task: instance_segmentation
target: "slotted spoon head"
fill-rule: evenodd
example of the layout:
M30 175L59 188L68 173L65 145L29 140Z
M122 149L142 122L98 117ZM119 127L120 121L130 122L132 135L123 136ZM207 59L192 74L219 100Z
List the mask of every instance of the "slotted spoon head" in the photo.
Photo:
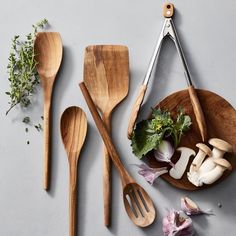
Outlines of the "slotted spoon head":
M154 220L156 216L156 212L153 203L151 199L144 189L139 185L136 183L129 183L124 187L123 192L123 197L124 203L127 213L130 218L137 226L144 227L148 226L153 223Z

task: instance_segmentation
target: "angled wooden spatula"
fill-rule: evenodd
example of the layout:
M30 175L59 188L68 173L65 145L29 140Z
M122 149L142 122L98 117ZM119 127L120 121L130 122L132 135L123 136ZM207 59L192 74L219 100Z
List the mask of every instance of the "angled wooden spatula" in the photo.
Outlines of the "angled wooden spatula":
M84 81L95 104L100 111L108 132L111 132L111 114L114 108L127 96L129 87L129 62L128 49L126 46L116 45L95 45L93 46L88 46L85 51L84 64ZM110 224L110 215L111 193L111 167L109 155L105 147L104 147L103 184L104 206L104 224L108 227Z

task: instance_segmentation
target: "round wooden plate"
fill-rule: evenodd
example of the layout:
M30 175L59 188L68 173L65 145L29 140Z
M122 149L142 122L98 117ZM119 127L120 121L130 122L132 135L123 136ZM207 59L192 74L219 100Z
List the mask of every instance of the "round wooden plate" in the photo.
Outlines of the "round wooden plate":
M220 182L230 175L232 171L236 168L236 111L225 99L214 93L206 90L197 89L198 97L204 113L207 127L208 135L208 139L213 138L219 138L224 140L228 142L233 145L233 153L228 153L224 156L232 165L233 169L230 171L225 171L222 177L218 181L211 185L204 185L201 187L197 187L187 180L187 174L190 165L193 159L192 156L189 162L188 166L183 176L180 180L173 179L168 173L161 176L172 185L178 188L188 190L194 190L203 189L211 186ZM197 154L198 150L195 145L201 141L200 133L199 132L191 103L188 92L188 90L183 90L172 94L167 97L154 107L163 109L161 110L166 110L170 111L172 116L175 117L178 109L180 107L191 117L192 121L191 129L185 133L182 137L181 142L178 147L188 147L194 149ZM167 164L159 162L155 159L151 153L150 154L148 159L150 162L150 166L155 167L160 167L167 166L170 168ZM180 154L176 151L172 159L174 163L178 160Z

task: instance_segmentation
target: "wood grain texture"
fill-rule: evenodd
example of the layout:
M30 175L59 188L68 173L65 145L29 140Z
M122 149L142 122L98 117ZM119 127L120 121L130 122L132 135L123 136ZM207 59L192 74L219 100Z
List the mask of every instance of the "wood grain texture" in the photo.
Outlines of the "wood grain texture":
M168 18L173 17L174 13L174 4L170 3L166 3L164 4L163 13L164 17Z
M202 142L206 142L207 140L207 129L204 115L198 98L195 88L193 86L189 86L188 89L190 99L193 109L197 124L201 135L202 141Z
M95 45L86 47L84 59L84 81L95 104L98 107L102 114L103 121L104 121L108 131L110 132L111 128L111 114L114 108L127 96L129 88L129 60L128 49L126 46L116 45ZM111 167L109 155L105 147L104 147L103 170L103 181L104 215L104 223L106 226L110 226L111 204Z
M138 95L134 104L132 108L132 109L129 122L128 125L127 137L130 139L131 139L132 134L135 124L138 114L139 111L142 103L143 102L147 87L147 85L144 85L142 84L139 91Z
M78 235L77 234L76 230L77 220L77 172L79 156L86 137L87 129L87 121L86 116L82 109L78 107L68 107L63 113L61 119L61 135L64 145L68 157L69 167L69 235L72 236Z
M143 188L135 182L135 181L128 173L121 161L115 147L105 126L86 87L84 83L80 83L80 88L98 129L101 136L104 142L112 160L119 174L122 183L123 193L123 198L126 211L128 215L135 225L142 227L145 227L153 223L156 215L155 208L154 208L152 200ZM134 210L132 210L136 208L136 211ZM134 212L134 211L136 212L136 216Z
M196 89L197 95L201 104L204 113L208 132L208 139L213 138L219 138L224 140L228 142L233 145L233 153L229 153L225 154L225 158L230 162L234 170L236 167L236 111L225 99L214 93L209 91ZM192 148L197 154L198 150L195 145L201 142L201 137L191 103L188 90L183 90L172 94L167 97L154 107L159 107L163 110L169 110L174 117L179 107L183 108L186 114L190 115L192 121L192 125L190 130L184 134L181 140L180 147L182 146ZM193 190L204 189L209 187L222 181L231 174L231 171L225 171L222 177L218 181L211 185L204 185L201 187L197 187L188 181L187 176L187 172L194 157L191 157L186 170L181 180L176 180L170 177L168 173L160 176L172 185L178 188L193 191ZM156 167L169 166L163 163L158 162L153 156L151 152L148 158L152 167ZM175 153L172 159L174 163L178 160L180 154Z
M55 79L61 63L62 57L62 43L61 38L59 33L55 32L41 32L37 34L34 45L34 49L36 57L37 62L38 62L37 66L37 70L40 77L41 84L43 89L44 97L44 181L43 185L45 190L49 190L50 167L51 145L51 101L53 86Z

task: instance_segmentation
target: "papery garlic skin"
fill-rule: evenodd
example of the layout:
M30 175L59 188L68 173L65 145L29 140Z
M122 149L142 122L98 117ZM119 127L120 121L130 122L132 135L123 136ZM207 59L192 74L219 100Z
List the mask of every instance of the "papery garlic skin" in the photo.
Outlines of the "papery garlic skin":
M168 211L167 217L166 215L163 219L163 235L166 236L191 236L194 234L194 230L192 221L189 217L185 215L183 211L179 211L173 210L169 212Z
M137 164L132 164L134 165L138 167L139 167L138 173L145 178L146 181L152 185L157 178L161 175L167 173L168 173L167 167L157 168L152 168L147 165L143 163L139 165Z
M204 214L211 215L213 214L212 210L208 209L209 210L203 210L193 201L189 198L187 197L182 197L181 200L181 209L185 214L189 216L193 215L197 215Z

